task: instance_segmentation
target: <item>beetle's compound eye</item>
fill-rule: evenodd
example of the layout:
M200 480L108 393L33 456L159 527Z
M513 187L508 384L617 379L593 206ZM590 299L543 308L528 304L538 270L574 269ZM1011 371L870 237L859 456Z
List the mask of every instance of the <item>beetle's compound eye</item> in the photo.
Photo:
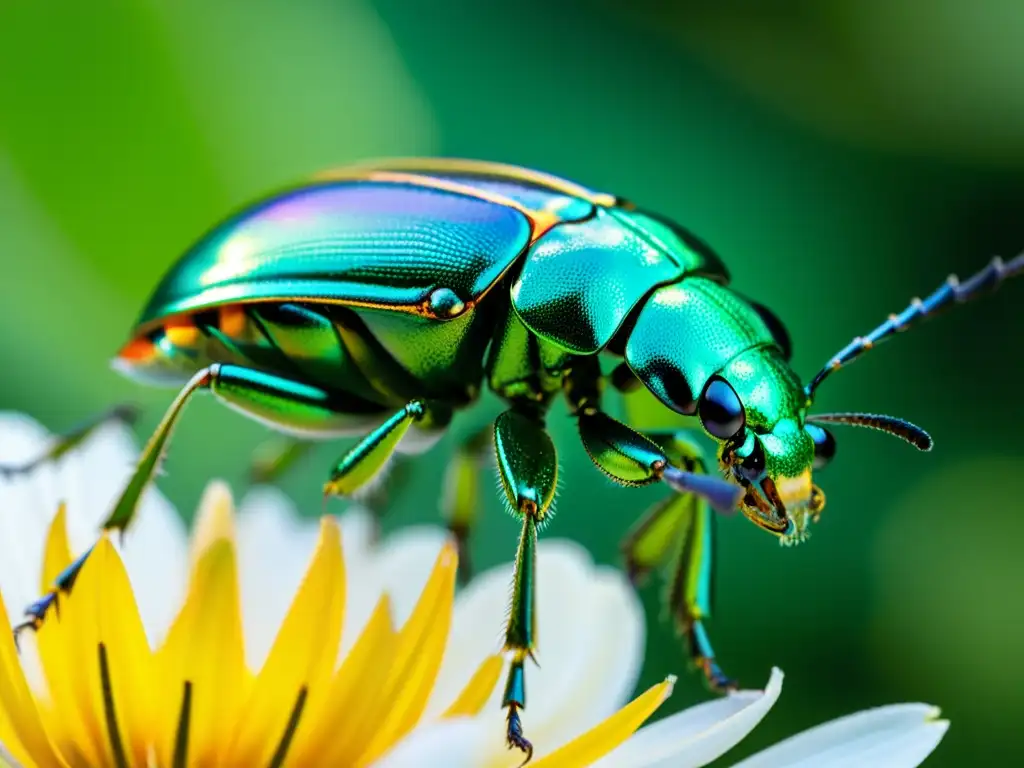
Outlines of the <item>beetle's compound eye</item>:
M698 415L705 430L714 437L724 440L737 436L745 426L745 414L742 403L730 384L720 377L713 377L706 386L698 405Z
M834 456L836 451L836 442L832 434L824 428L815 424L807 424L805 427L806 432L810 435L814 444L814 452L813 469L818 470L828 465Z

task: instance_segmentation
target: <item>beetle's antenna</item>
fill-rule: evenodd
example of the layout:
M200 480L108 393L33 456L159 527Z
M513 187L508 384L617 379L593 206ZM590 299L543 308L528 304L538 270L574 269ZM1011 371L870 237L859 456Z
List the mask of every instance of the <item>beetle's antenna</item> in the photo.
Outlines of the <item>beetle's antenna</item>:
M898 437L922 451L930 451L934 443L930 435L923 429L908 421L895 417L885 415L864 413L827 413L809 415L806 421L810 423L820 422L829 423L837 423L870 428Z
M865 352L898 332L906 330L918 322L935 315L955 304L964 303L985 293L993 291L1007 279L1024 273L1024 252L1005 263L1000 257L996 257L987 265L967 280L961 282L952 274L941 286L925 299L914 298L901 313L892 315L866 336L855 338L825 365L805 388L808 407L812 401L818 386L833 372L857 359Z

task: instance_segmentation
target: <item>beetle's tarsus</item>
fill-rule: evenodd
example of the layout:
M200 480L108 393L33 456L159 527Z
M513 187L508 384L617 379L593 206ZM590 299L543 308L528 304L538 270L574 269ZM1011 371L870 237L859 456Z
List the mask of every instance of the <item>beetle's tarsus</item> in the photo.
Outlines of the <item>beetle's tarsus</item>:
M34 632L38 630L42 623L34 618L30 618L14 626L12 631L13 639L16 651L20 654L20 637L23 632L30 630Z
M16 650L20 651L19 637L24 632L29 630L36 632L41 628L51 607L53 608L54 614L59 620L60 616L59 609L59 591L53 590L27 607L24 613L26 619L14 627L12 632Z
M707 684L711 691L717 694L726 694L738 690L738 683L734 680L726 676L714 659L705 657L695 659L695 662L704 674Z
M509 749L518 749L525 753L525 758L518 768L522 768L532 760L533 754L533 745L523 734L522 722L518 710L518 706L513 703L508 706L506 743Z

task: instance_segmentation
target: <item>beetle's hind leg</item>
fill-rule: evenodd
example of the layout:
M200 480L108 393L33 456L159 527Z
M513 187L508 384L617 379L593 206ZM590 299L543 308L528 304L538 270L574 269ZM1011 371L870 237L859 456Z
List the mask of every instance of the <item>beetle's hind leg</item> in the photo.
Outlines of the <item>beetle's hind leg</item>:
M493 443L493 425L484 428L471 433L460 442L446 470L444 491L441 508L447 526L457 543L459 555L458 578L463 585L473 576L469 550L469 539L479 505L479 475L486 460L490 457Z
M628 534L622 546L628 572L636 584L654 568L664 568L668 575L665 597L665 604L686 644L687 651L694 665L702 671L712 691L723 692L735 689L736 683L725 675L718 664L704 624L711 614L714 597L714 570L715 516L705 498L692 493L673 494L655 505ZM707 473L702 450L680 433L649 436L664 449L671 461L684 471L700 474Z
M138 417L138 408L129 404L120 404L92 417L68 431L57 436L47 448L31 459L19 465L0 464L0 476L11 476L29 473L45 463L56 461L72 450L79 446L96 431L108 423L115 422L133 424Z
M218 372L218 365L198 371L177 395L141 454L137 467L114 506L113 510L102 526L105 531L115 529L124 532L132 521L142 495L157 469L171 432L189 398L198 390L209 388ZM15 628L15 640L21 631L28 629L38 630L44 622L51 608L58 610L60 596L69 596L75 581L92 548L73 562L55 579L53 586L47 594L26 608L25 613L27 620Z
M215 364L198 371L178 393L141 453L137 466L102 527L104 531L117 530L123 534L134 519L141 498L158 468L173 430L187 403L197 391L211 391L221 400L252 417L295 428L330 430L353 425L354 421L379 418L376 414L357 398L349 398L342 394L327 392L303 383L235 365ZM19 629L40 628L51 607L57 607L59 597L70 593L79 572L88 556L88 552L72 564L57 578L51 591L26 609L27 620Z

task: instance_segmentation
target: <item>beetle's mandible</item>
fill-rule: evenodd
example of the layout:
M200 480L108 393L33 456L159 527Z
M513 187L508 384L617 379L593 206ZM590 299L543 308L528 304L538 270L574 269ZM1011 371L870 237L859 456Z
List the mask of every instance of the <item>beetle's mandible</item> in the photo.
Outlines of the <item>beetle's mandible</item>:
M504 698L508 744L532 754L519 713L525 705L525 663L535 648L535 541L552 505L557 479L557 453L545 427L546 414L563 395L590 458L609 479L627 487L664 482L672 492L632 530L623 547L634 579L665 563L674 568L669 604L693 659L716 690L734 686L717 665L703 622L710 616L714 513L736 509L787 544L802 540L825 504L813 474L832 460L836 442L824 424L871 426L929 451L932 440L923 430L899 418L863 413L813 414L814 392L828 375L895 333L1024 271L1024 254L1006 262L996 259L964 283L953 278L841 350L806 386L789 367L789 335L768 309L731 290L726 266L713 250L681 226L623 200L541 172L480 161L415 159L372 163L341 169L252 205L210 231L163 277L114 365L142 382L181 388L103 527L125 531L160 460L174 424L192 393L205 391L294 439L269 465L279 469L304 441L348 435L363 436L332 468L324 494L347 496L373 485L395 452L417 452L443 432L455 413L474 405L484 384L505 402L505 409L486 430L473 434L458 447L450 465L444 509L463 550L475 510L476 475L485 454L494 453L507 502L522 524L505 646L511 660ZM718 444L712 466L681 432L643 434L603 410L606 387L625 392L645 390L671 412L688 417ZM59 577L53 591L28 608L25 627L39 627L60 594L69 592L85 555ZM58 452L87 434L87 428L69 436Z

